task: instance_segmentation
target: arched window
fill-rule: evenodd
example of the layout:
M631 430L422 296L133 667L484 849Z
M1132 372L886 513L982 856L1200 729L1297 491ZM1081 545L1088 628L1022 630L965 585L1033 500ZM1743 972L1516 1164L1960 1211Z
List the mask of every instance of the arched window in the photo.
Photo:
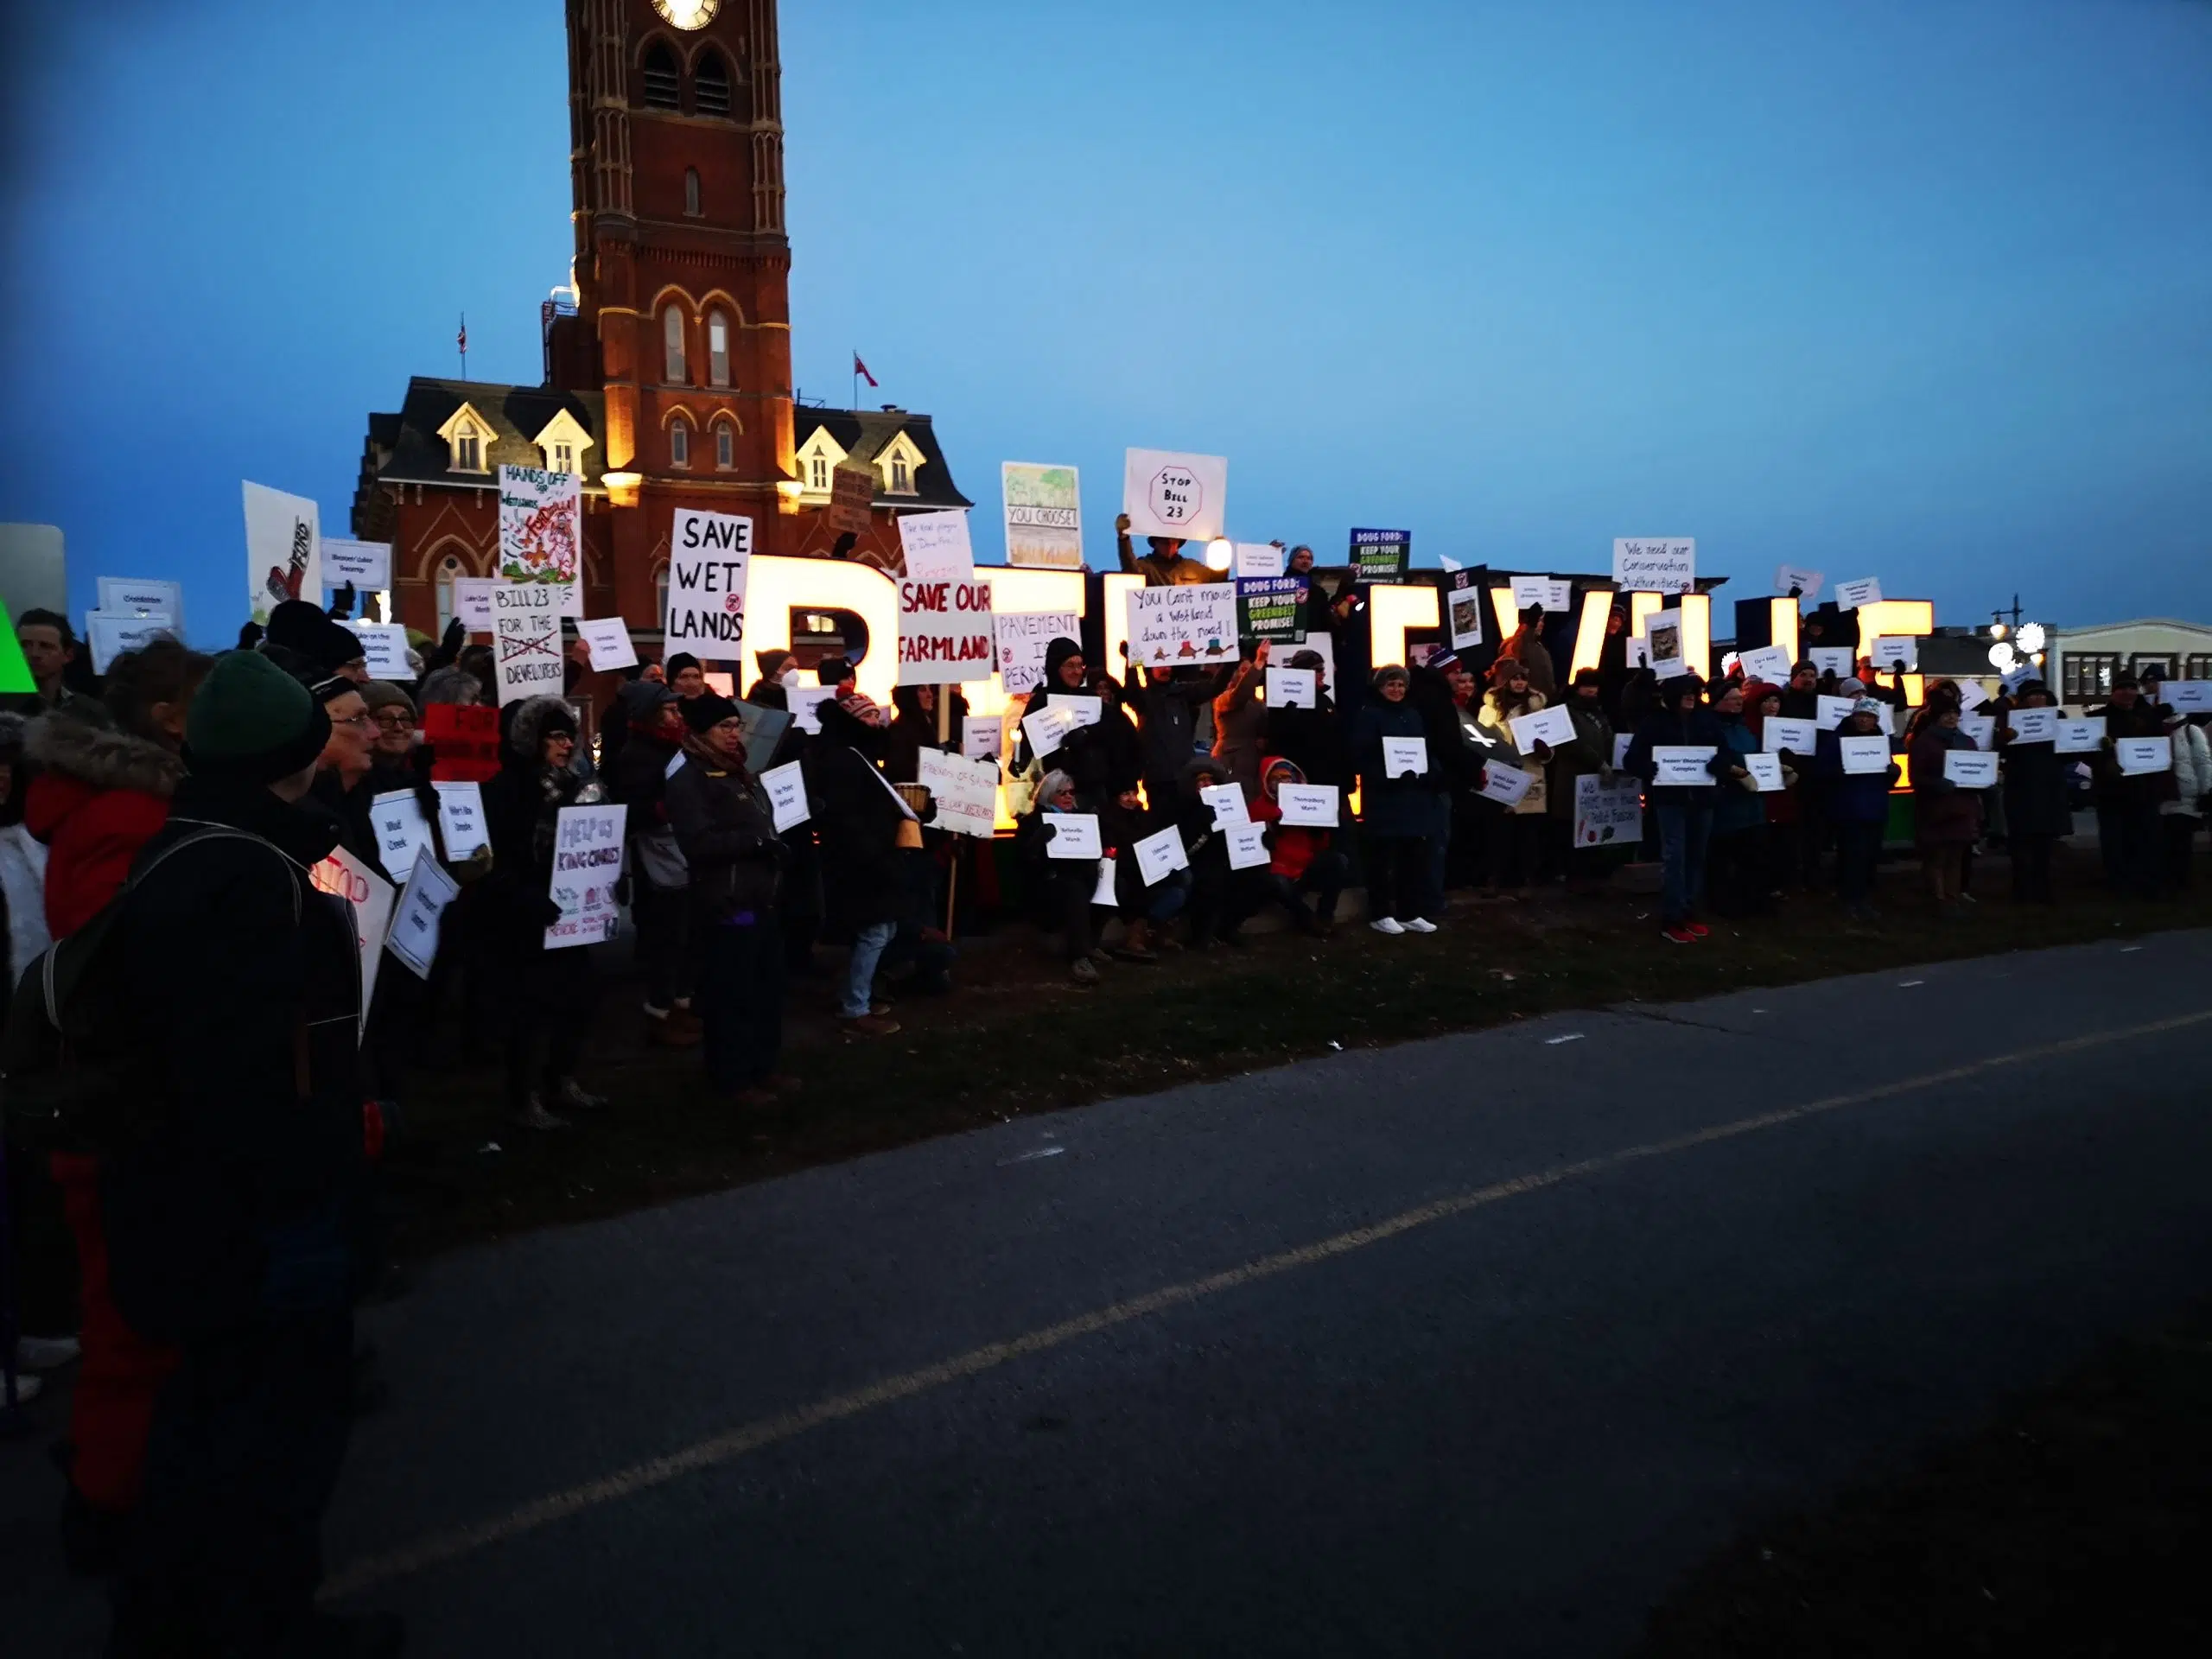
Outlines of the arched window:
M654 582L656 592L656 613L665 626L668 613L667 596L669 580L669 567L664 563L655 571Z
M688 423L680 414L671 421L670 428L670 446L671 463L673 467L683 468L689 467L690 431Z
M664 383L673 385L687 384L687 372L683 315L680 306L671 303L664 309L663 317L664 358Z
M810 456L810 469L809 489L817 493L827 492L830 489L830 466L826 455L817 452Z
M434 577L438 631L442 635L449 626L456 612L454 581L467 573L459 556L448 555L439 563Z
M718 387L728 387L730 384L729 325L727 316L718 309L709 314L708 334L709 385Z
M643 60L643 82L644 101L647 107L671 111L680 109L681 73L677 60L665 43L657 41L651 45Z
M728 116L731 107L731 86L728 70L720 54L709 48L701 54L694 75L694 112L702 116Z
M734 430L728 421L716 422L715 429L715 461L717 469L726 471L734 469Z
M912 491L911 477L907 461L903 454L893 455L891 465L892 479L892 487L894 492L906 493Z
M687 168L684 175L684 212L686 216L699 217L702 214L700 177L696 168Z

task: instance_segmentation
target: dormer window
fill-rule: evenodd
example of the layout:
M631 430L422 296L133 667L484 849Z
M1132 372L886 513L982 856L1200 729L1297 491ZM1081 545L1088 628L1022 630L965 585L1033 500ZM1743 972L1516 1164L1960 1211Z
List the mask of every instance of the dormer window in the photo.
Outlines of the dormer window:
M892 490L895 493L912 493L912 483L908 464L903 456L894 456L891 462Z
M925 461L921 453L906 431L900 429L878 453L874 461L883 488L889 494L918 495L916 480Z
M809 488L819 492L828 492L830 488L830 467L826 455L817 452L810 458Z
M454 447L454 469L474 472L484 470L482 464L480 435L473 429L467 429L457 435Z
M574 474L575 470L574 445L566 442L557 442L550 447L550 460L551 471L561 474Z
M831 493L836 467L847 459L847 452L831 435L827 426L817 428L796 451L795 462L802 494L817 498L825 498Z
M591 435L569 410L564 408L557 410L551 420L531 439L541 453L545 468L550 472L580 476L583 471L582 456L594 442Z
M489 447L493 436L493 428L466 402L438 429L438 435L448 445L448 470L458 473L484 474L489 471Z

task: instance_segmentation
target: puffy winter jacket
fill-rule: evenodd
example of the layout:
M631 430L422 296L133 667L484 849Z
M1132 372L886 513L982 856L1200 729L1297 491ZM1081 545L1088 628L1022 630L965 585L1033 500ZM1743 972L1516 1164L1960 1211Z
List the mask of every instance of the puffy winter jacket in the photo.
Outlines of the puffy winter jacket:
M60 714L32 721L25 735L25 756L35 770L26 793L23 820L31 835L49 849L45 887L48 928L55 939L71 934L99 912L120 888L139 849L162 829L168 815L171 797L185 773L180 758L152 741Z
M2212 743L2202 726L2185 721L2170 732L2174 761L2173 779L2178 798L2161 804L2161 814L2202 817L2204 812L2203 798L2212 788Z

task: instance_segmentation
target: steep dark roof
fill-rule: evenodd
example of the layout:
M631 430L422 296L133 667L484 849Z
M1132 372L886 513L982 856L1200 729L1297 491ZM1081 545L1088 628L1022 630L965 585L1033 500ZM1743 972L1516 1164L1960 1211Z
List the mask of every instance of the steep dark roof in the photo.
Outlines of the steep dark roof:
M380 423L391 419L397 425L378 475L382 482L487 486L494 481L498 466L542 467L545 462L534 438L564 408L594 440L578 459L585 488L601 487L604 448L604 403L602 394L416 377L410 380L404 407L397 416L372 416L370 435L372 444L383 442ZM483 474L448 471L448 450L438 431L465 402L493 429Z
M975 505L958 490L935 435L931 416L896 410L879 411L839 410L801 405L794 409L794 448L802 449L817 431L824 429L852 461L871 463L902 429L922 455L924 463L917 477L914 494L893 494L879 491L874 505L885 508L963 509Z

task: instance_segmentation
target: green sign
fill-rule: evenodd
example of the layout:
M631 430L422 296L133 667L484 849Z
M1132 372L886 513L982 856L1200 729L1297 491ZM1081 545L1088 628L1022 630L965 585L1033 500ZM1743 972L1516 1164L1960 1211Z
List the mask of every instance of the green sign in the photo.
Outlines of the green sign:
M36 687L18 640L15 625L3 601L0 601L0 694L33 693Z
M1243 578L1236 581L1237 624L1239 638L1293 643L1304 641L1303 607L1307 594L1307 582L1299 577Z

